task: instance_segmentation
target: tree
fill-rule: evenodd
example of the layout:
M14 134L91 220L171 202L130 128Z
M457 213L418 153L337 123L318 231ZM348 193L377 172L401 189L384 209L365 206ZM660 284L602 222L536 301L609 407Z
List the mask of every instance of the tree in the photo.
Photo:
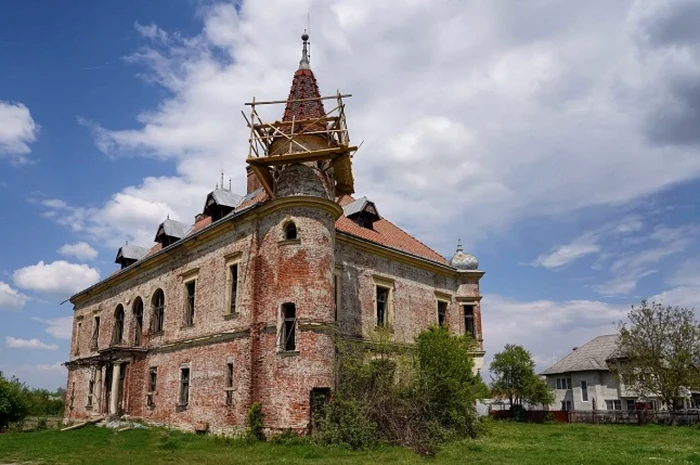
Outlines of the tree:
M0 430L7 428L10 423L13 423L24 419L28 413L30 406L30 402L27 387L15 377L8 379L3 376L2 372L0 372Z
M616 356L618 363L613 365L613 370L624 385L642 396L657 396L671 411L675 411L679 400L683 397L683 391L688 388L700 386L700 326L695 318L694 310L682 307L665 306L659 303L643 300L638 307L633 306L628 314L628 322L620 321L617 326L619 333L619 347Z
M552 392L543 380L535 374L535 365L530 352L519 345L507 344L502 352L496 353L489 367L492 374L492 393L499 396L508 397L512 409L516 405L520 406L524 403L539 404L547 406L554 402L554 397Z

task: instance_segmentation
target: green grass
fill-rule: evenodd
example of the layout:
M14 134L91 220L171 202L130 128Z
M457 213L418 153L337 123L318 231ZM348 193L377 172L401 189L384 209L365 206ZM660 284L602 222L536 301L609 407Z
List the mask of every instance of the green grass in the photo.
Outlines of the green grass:
M424 459L405 449L393 448L362 452L301 444L287 446L268 443L248 444L210 436L198 436L156 429L148 430L132 430L119 433L103 428L91 427L65 432L50 430L33 433L10 433L0 435L0 462L30 462L36 464L171 465L187 464L204 465L237 464L331 464L335 465L372 463L393 464L497 464L540 465L593 464L602 463L611 465L658 464L700 464L700 429L685 427L587 425L494 423L489 429L489 433L477 440L456 442L445 446L436 458Z

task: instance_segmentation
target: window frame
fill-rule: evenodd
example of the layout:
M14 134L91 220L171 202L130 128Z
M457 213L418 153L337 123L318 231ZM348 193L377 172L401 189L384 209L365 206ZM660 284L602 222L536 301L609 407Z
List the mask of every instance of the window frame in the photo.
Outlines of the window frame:
M282 229L283 235L283 240L288 241L294 241L299 240L299 230L294 220L289 219L284 222Z
M140 346L143 342L143 332L144 312L145 308L142 297L136 297L132 305L133 331L133 337L132 341L134 346Z
M226 295L225 304L226 306L223 311L225 317L232 317L240 314L239 298L241 292L242 256L242 252L236 252L225 257L226 281ZM235 267L237 273L235 277L233 275L233 268ZM236 289L234 297L233 293L234 281Z
M476 307L475 303L464 303L461 305L462 309L462 313L464 328L464 334L470 334L474 340L477 340L478 335L477 331L476 318ZM469 318L467 315L467 310L469 307L471 310L471 315ZM471 322L469 325L467 322L469 319ZM469 326L471 326L471 331L469 330Z
M235 369L234 364L233 357L228 357L226 365L225 391L225 404L229 407L233 405L233 395L235 390L234 385Z
M191 369L189 364L184 364L180 366L179 382L178 403L178 407L183 408L187 408L189 405L191 394ZM187 375L185 378L185 372Z
M88 380L87 401L86 405L86 409L91 409L93 408L93 404L94 390L95 382L94 377L91 376Z
M80 340L82 332L82 316L77 318L76 319L76 326L74 338L74 356L76 356L80 355Z
M123 304L118 304L114 312L114 323L113 327L111 345L119 345L123 343L124 339L126 317L126 313Z
M297 353L298 351L297 336L298 322L298 312L295 304L291 302L286 302L281 305L279 311L281 323L278 349L280 352L293 353ZM289 317L287 313L288 310L294 310L294 317ZM292 335L291 341L293 345L289 346L290 334ZM291 327L291 333L289 330Z
M152 409L156 406L155 400L155 396L157 392L158 366L150 366L148 372L148 389L146 395L146 407Z
M588 380L582 380L580 381L581 395L581 401L584 402L589 402L588 388L587 381Z
M150 335L158 335L164 333L164 323L165 315L166 297L164 291L159 287L153 294L151 301L151 310ZM157 297L159 297L162 296L162 302L160 306L157 305Z
M91 337L90 346L91 351L96 351L99 347L99 342L100 330L101 320L100 315L94 315L93 318L93 329Z
M377 284L375 287L375 308L376 326L386 328L390 327L389 318L389 304L391 288ZM381 319L380 316L380 303L383 307L381 313ZM380 291L384 298L380 301Z
M192 277L183 281L184 309L184 326L191 327L195 325L197 293L197 277ZM192 291L190 294L190 286Z

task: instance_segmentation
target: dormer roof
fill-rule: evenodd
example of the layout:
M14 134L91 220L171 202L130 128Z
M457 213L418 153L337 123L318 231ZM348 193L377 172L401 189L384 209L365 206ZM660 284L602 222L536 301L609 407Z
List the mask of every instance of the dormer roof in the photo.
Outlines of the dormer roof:
M365 212L370 214L378 219L380 218L375 204L365 196L363 196L356 200L343 206L343 212L346 217L350 217L361 212Z
M216 189L208 194L205 204L205 209L213 203L217 205L226 207L235 208L241 201L244 197L241 195L236 194L228 190L222 189Z
M144 256L148 252L149 248L142 247L135 245L131 244L127 244L119 248L115 261L115 263L122 263L123 260L138 260Z
M191 225L185 223L170 219L166 219L163 223L161 223L158 229L155 239L156 242L159 242L159 238L164 235L173 238L180 239L186 236L187 232L191 229Z

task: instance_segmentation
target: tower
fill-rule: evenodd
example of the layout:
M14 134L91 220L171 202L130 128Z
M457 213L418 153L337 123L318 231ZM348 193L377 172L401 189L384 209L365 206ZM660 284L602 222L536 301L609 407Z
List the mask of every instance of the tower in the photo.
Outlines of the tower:
M301 61L294 74L288 99L275 101L250 102L250 147L247 163L270 198L260 210L255 242L257 247L254 275L257 288L252 320L255 333L251 342L251 371L253 378L250 398L262 404L267 429L273 431L284 426L302 430L308 427L313 398L328 395L335 383L335 298L334 285L336 222L343 210L335 201L336 196L354 192L350 157L357 147L350 146L344 110L343 95L322 97L315 77L309 65L308 35L304 32ZM257 109L264 105L284 105L281 121L265 122ZM324 108L329 101L335 105L329 112Z

